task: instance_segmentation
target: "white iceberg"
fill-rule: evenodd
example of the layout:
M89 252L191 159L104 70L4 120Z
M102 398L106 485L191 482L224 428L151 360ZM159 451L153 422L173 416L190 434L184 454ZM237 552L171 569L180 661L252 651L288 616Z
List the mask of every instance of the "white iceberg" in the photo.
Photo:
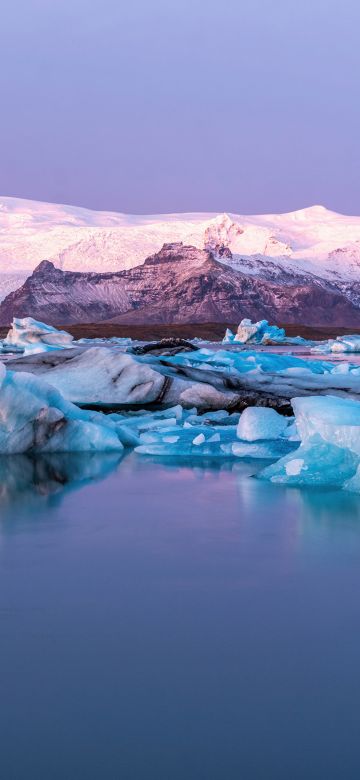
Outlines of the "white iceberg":
M0 363L0 454L61 452L101 451L105 452L122 451L123 447L121 440L121 426L99 413L82 410L65 400L57 390L42 380L30 374L7 371L4 365Z
M32 355L19 358L8 363L9 368L17 372L27 371L43 377L61 392L64 397L71 401L82 405L107 406L161 404L174 405L179 403L186 408L222 409L236 403L236 394L225 388L216 389L207 379L205 372L201 376L201 381L188 380L184 375L184 369L172 371L163 365L161 358L152 356L137 356L126 354L116 350L98 346L89 348L76 347L71 350L64 350L56 353Z
M293 420L278 414L274 409L263 407L248 407L242 412L237 428L237 437L245 441L268 440L277 439L285 434Z
M71 347L73 340L73 336L65 331L60 330L41 322L37 321L30 317L20 319L14 318L10 329L3 343L6 349L12 348L23 351L27 354L60 349Z
M352 335L350 334L345 336L339 336L335 339L330 339L311 348L311 352L323 354L340 353L360 353L360 335L356 334Z

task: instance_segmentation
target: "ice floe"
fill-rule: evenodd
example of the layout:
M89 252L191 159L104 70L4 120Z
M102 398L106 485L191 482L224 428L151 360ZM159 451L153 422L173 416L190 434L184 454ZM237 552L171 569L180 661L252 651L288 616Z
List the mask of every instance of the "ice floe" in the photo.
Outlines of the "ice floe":
M330 486L360 492L360 366L346 361L336 363L325 359L303 359L291 354L276 354L258 350L195 349L172 353L179 345L122 352L118 342L74 342L71 335L26 317L15 321L5 341L9 347L30 352L0 365L0 454L28 453L91 452L123 453L124 448L134 448L137 454L166 458L265 459L273 461L259 474L260 478L287 485ZM347 336L327 343L329 352L360 350L360 336Z
M242 412L237 429L237 434L239 438L248 441L255 441L260 439L265 440L273 440L285 434L289 426L289 418L282 416L272 409L264 407L248 407Z
M13 320L12 325L6 337L2 343L6 351L12 350L17 351L21 351L27 354L61 349L71 347L73 340L73 336L65 331L56 329L56 328L41 322L37 321L30 317L20 319L15 317Z
M88 348L77 346L71 349L18 357L6 363L14 371L27 371L44 377L70 401L84 405L116 407L124 405L170 405L181 404L185 409L195 407L200 410L242 410L249 406L267 406L291 415L291 399L302 395L329 394L355 398L360 398L360 366L346 362L334 362L318 359L303 359L290 354L280 355L252 350L238 352L204 349L167 356L149 354L135 355L123 352L115 348L97 346Z
M315 396L304 398L296 398L292 400L300 443L299 448L291 454L287 455L265 469L260 476L273 482L292 485L308 485L339 486L352 490L360 491L360 405L358 401L330 396L324 397Z
M112 420L108 420L105 415L83 410L66 401L56 389L42 380L30 374L10 372L0 363L0 454L9 454L31 452L39 453L72 451L76 452L96 450L106 452L123 450L123 446L119 428Z
M293 397L318 394L331 394L347 397L360 398L360 366L346 362L338 363L317 359L304 359L291 355L278 354L247 350L242 352L231 352L227 350L214 351L207 349L201 349L194 353L177 355L167 362L167 367L181 367L184 376L201 381L201 376L218 389L230 388L237 397L239 408L243 400L244 406L253 405L272 406L277 409L290 411L290 401Z
M287 337L284 329L274 325L270 325L267 320L262 320L254 323L249 319L246 318L241 321L235 334L230 329L226 329L225 335L223 341L224 344L246 344L250 343L263 344L283 343L290 344L304 344L307 342L301 337Z
M184 408L218 409L227 408L236 403L237 395L224 386L217 388L210 382L206 382L207 376L203 371L200 381L185 378L183 369L169 367L158 357L129 355L116 350L98 346L85 349L80 347L49 354L45 353L21 357L8 362L9 367L16 372L27 371L43 377L55 387L69 400L77 404L100 406L143 405L153 404L172 405L180 403Z
M131 338L112 337L108 338L82 338L76 341L73 336L65 331L36 320L30 317L24 318L14 318L10 329L5 339L1 342L1 347L0 351L7 353L12 352L20 352L27 355L73 347L77 345L84 346L92 346L103 345L127 348L133 343Z
M352 335L340 336L335 339L330 339L312 347L311 352L323 354L340 353L360 353L360 335Z
M253 408L250 415L245 414L250 410L244 411L241 416L235 413L231 414L222 412L203 414L199 414L183 411L182 416L177 419L176 423L160 428L153 426L152 430L141 433L139 446L135 449L139 454L166 457L244 458L277 459L297 446L286 433L291 430L292 419L282 418L273 410L258 408ZM241 428L241 422L244 415L248 418Z

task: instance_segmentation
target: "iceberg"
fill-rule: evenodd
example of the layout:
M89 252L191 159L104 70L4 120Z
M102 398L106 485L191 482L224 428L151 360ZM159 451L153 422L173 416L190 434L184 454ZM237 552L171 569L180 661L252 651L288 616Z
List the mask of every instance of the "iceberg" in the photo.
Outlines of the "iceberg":
M130 347L132 344L132 339L127 337L117 337L98 337L90 338L84 337L77 340L72 343L75 345L85 345L94 346L98 345L113 346L124 348Z
M41 322L37 321L30 317L20 319L14 318L10 329L3 343L6 351L12 348L16 351L20 350L27 354L60 349L71 347L73 340L73 336L65 331L60 330Z
M330 394L354 398L360 397L360 366L348 362L336 363L319 359L302 359L292 355L278 354L248 350L239 352L204 349L167 356L149 354L135 355L104 346L90 347L75 346L71 349L59 350L54 352L23 356L8 361L7 366L16 373L25 371L44 378L61 392L66 399L84 406L110 407L114 410L125 405L146 406L151 405L172 406L180 403L184 409L241 411L249 406L267 406L287 414L292 414L290 399L300 396Z
M10 329L5 339L1 342L2 352L20 352L26 355L74 347L78 345L91 346L103 345L108 346L113 346L124 349L132 345L132 338L115 337L105 338L101 337L89 338L81 338L75 341L73 336L65 331L36 320L30 317L24 318L14 318Z
M272 482L293 485L316 485L340 487L356 491L360 490L360 405L358 401L330 396L322 397L317 396L304 398L295 398L292 402L295 414L296 424L301 443L296 451L282 458L261 472L260 478L267 479Z
M114 349L99 346L87 348L75 347L71 349L51 353L37 354L18 358L8 362L8 367L15 372L27 371L44 378L61 392L66 399L80 405L117 408L126 405L172 405L181 404L184 408L223 409L236 404L237 398L236 394L224 386L217 388L207 381L208 375L203 371L200 381L185 378L183 367L172 369L160 357L131 355Z
M206 349L202 349L193 354L179 354L167 361L167 367L181 367L184 376L200 381L202 377L218 389L230 388L237 397L238 408L254 405L269 406L291 414L290 399L301 396L329 394L358 399L360 395L360 366L347 362L339 363L318 359L303 359L293 355L268 353L263 351L249 350L238 352L226 350L213 351Z
M323 354L338 353L360 353L360 335L353 335L339 336L335 339L330 339L311 348L311 352Z
M285 434L293 420L278 414L274 409L263 407L247 407L241 415L237 428L237 437L245 441L270 440L277 439Z
M104 415L99 413L82 410L65 400L57 390L42 380L30 374L7 371L4 365L0 363L0 454L67 452L99 451L106 452L119 452L123 450L121 439L121 427Z
M300 337L287 337L284 329L273 325L269 325L268 320L261 320L254 323L249 319L244 318L239 325L235 335L230 329L226 329L225 335L223 341L224 344L245 344L249 343L264 344L280 343L281 344L305 344L306 340Z

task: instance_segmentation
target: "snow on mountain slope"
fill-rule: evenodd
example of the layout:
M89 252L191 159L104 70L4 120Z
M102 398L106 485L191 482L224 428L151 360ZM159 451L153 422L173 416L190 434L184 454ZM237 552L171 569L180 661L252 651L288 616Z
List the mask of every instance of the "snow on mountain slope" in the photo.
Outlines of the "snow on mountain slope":
M28 275L27 271L21 272L20 270L13 273L9 272L0 273L0 301L4 299L8 294L14 290L18 289L24 282Z
M321 206L316 206L285 214L249 216L201 213L134 216L108 212L99 212L77 207L43 203L15 198L0 197L0 272L23 277L25 272L30 272L44 259L49 259L64 270L110 272L131 268L144 262L145 258L161 249L164 243L181 241L186 245L211 249L217 253L222 249L221 259L224 264L234 265L245 272L262 276L275 274L280 281L282 276L312 275L335 282L360 281L360 217L339 215ZM224 247L232 251L233 258L223 253Z
M272 322L304 323L316 325L329 324L344 327L360 327L360 311L347 296L332 288L331 283L303 280L266 280L258 276L250 276L218 263L211 251L173 243L165 245L161 251L147 258L142 265L115 273L73 272L61 270L48 261L42 261L20 289L10 294L0 305L0 325L9 325L14 317L22 318L31 313L37 319L50 324L107 321L126 324L201 322L237 322L246 317L252 320L266 319Z

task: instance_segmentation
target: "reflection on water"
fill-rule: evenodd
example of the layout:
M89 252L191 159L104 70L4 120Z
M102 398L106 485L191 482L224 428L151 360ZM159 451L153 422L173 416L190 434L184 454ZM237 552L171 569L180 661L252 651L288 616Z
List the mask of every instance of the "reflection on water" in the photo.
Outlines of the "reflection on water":
M360 497L340 491L286 489L253 478L262 464L258 462L163 462L130 454L125 456L75 455L0 459L0 692L1 773L5 780L73 780L170 780L320 780L358 780L360 760L358 735L360 628Z
M119 463L122 457L117 453L109 453L103 454L96 452L92 453L53 453L35 456L25 455L0 456L0 507L17 502L28 501L39 496L44 497L60 496L64 491L81 487L88 483L105 478Z

